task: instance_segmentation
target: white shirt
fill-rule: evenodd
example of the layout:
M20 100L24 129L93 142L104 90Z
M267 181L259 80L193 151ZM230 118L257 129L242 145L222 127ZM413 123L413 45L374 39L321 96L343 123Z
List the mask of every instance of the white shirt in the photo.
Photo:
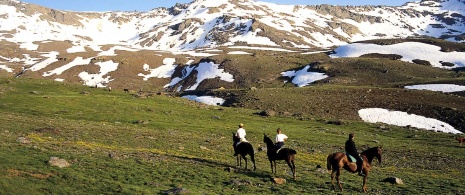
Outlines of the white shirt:
M275 139L277 143L278 142L284 142L286 138L287 140L288 137L284 134L277 134Z
M245 129L241 128L239 128L236 133L236 135L239 139L244 140L245 140L246 133Z

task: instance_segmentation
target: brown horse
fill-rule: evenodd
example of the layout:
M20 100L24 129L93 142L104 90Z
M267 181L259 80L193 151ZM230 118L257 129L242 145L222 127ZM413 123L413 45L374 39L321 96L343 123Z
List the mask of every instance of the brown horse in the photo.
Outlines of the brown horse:
M455 137L455 140L457 140L461 146L463 143L464 141L465 143L465 138L463 137Z
M293 178L295 181L296 177L296 173L294 161L296 153L296 151L292 149L286 148L281 148L277 153L277 149L275 145L271 139L265 134L264 135L264 142L267 146L267 152L268 160L270 161L272 173L276 173L276 160L285 160L289 167L290 167L293 174Z
M234 132L233 134L233 143L238 143L238 144L234 146L234 148L237 154L237 166L241 167L242 165L242 157L245 161L245 169L247 169L247 160L246 155L249 155L254 167L253 169L255 172L256 168L254 156L254 150L252 145L248 142L240 142L240 139L234 135L236 134Z
M335 191L334 178L336 173L336 179L340 190L343 191L343 189L339 178L342 168L350 172L355 173L357 172L357 166L355 162L350 162L346 154L338 152L331 154L327 157L327 169L332 170L331 177L332 186ZM362 170L364 175L362 191L367 192L366 182L367 180L368 174L371 169L371 164L375 156L380 164L382 161L382 147L374 147L363 151L360 155L363 160Z

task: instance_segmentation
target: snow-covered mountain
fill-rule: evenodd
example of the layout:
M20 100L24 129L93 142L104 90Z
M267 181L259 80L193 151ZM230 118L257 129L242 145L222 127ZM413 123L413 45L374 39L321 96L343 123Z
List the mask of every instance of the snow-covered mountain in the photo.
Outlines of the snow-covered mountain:
M460 42L465 39L465 0L439 0L408 3L399 7L377 6L342 6L320 5L316 6L280 5L252 0L196 0L187 4L178 4L170 8L156 8L147 12L76 12L51 9L14 0L0 0L0 75L4 74L20 76L45 77L59 81L80 82L87 86L129 88L136 89L143 85L162 87L177 91L194 90L199 86L204 89L222 87L247 87L247 84L276 79L284 71L292 70L297 67L279 65L280 69L270 75L258 76L254 69L238 71L237 67L226 66L221 60L229 61L223 56L218 63L210 60L204 61L200 58L222 54L229 55L256 55L249 50L266 50L275 52L300 52L310 54L315 51L328 51L327 47L332 47L358 41L385 38L397 38L429 36ZM440 59L430 63L440 66L439 61L446 61L452 67L463 67L462 58L458 57L455 61ZM266 64L281 64L279 59ZM303 79L302 87L311 79ZM203 80L211 80L211 84L205 84Z
M74 12L50 9L13 0L0 0L0 40L21 44L21 47L30 50L37 49L39 43L45 41L69 41L72 45L67 52L84 51L86 47L97 50L103 45L123 45L131 48L157 50L190 50L198 48L249 44L296 48L328 47L368 39L416 36L421 35L446 38L459 41L464 40L465 0L425 0L406 4L399 7L377 6L342 6L320 5L315 6L287 5L280 5L251 0L196 0L188 4L179 4L170 8L156 8L148 12L102 12L98 13Z

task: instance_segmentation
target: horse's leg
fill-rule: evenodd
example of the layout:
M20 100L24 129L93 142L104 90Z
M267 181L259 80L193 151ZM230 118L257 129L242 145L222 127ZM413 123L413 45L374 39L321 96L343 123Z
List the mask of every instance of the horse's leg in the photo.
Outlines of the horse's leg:
M236 156L237 162L236 166L240 166L240 155L238 155Z
M247 170L247 164L248 166L247 162L248 164L247 159L245 155L243 156L245 163L245 170Z
M274 172L273 167L273 161L272 160L268 160L270 161L271 170L273 174L274 173L273 170Z
M286 162L290 168L293 174L293 179L295 180L296 177L295 172L295 166L292 165L294 165L293 161L292 161L289 159L287 159Z
M277 168L276 167L277 165L276 160L273 160L274 168L274 173L277 174L277 169L276 171Z
M238 155L239 161L239 167L242 167L242 157L239 153Z
M336 172L336 179L339 187L342 193L343 190L342 185L340 181L340 178L339 177L341 172L341 168L338 168Z
M333 168L331 174L331 181L333 190L336 190L334 183L334 179L336 170Z
M364 169L363 172L364 173L363 184L362 188L363 192L367 192L367 188L366 183L367 181L368 171Z
M292 163L293 173L294 181L296 178L296 171L294 161L293 159L291 162Z

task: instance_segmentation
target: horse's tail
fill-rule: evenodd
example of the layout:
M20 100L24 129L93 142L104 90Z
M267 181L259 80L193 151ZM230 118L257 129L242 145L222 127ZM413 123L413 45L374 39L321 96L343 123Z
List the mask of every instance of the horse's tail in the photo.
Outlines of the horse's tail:
M333 156L333 154L330 154L327 158L327 169L329 172L332 168L331 162L330 162Z

